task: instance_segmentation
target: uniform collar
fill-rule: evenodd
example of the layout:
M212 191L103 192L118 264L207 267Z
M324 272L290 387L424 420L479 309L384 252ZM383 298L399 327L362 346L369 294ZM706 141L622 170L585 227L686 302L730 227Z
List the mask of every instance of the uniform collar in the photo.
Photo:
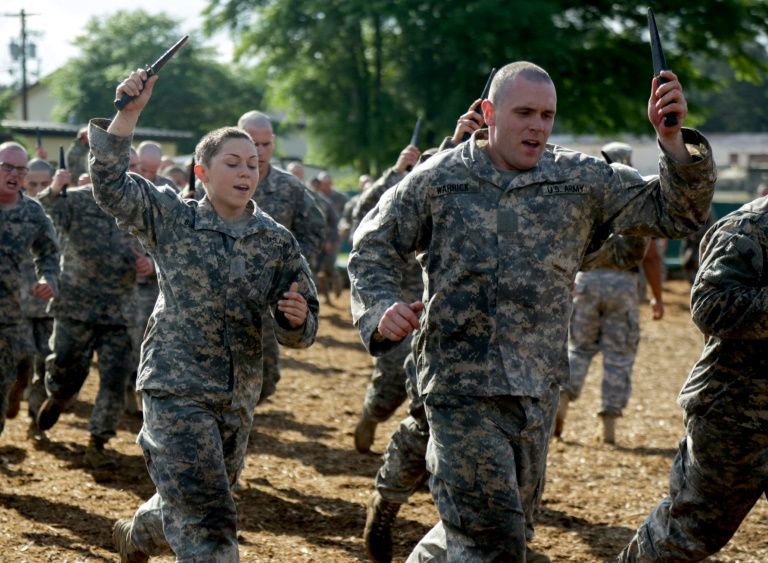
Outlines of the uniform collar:
M244 229L237 229L237 232L219 216L216 212L206 194L198 203L194 226L194 230L208 230L223 233L234 238L240 238L256 232L261 229L262 225L258 211L258 207L252 199L247 204L247 208L251 215L250 219L247 225Z
M487 152L484 148L488 142L488 129L482 129L475 132L468 142L463 143L460 147L462 161L472 175L483 181L491 183L500 189L508 190L535 184L560 182L565 179L555 160L554 150L555 146L548 144L537 165L533 168L521 172L510 181L493 165Z

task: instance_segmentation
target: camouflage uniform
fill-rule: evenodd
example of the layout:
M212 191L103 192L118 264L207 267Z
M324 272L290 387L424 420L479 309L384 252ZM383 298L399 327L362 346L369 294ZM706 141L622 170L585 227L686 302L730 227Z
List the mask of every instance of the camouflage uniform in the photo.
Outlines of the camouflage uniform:
M339 214L332 200L327 196L320 192L314 192L314 196L325 217L325 224L323 234L323 246L329 242L332 250L326 251L323 247L316 262L315 272L318 274L322 273L331 278L335 277L336 259L340 245L338 233Z
M166 553L168 543L179 561L238 561L235 506L230 488L243 461L256 403L261 389L261 319L266 309L274 313L277 338L283 346L306 347L313 342L317 329L318 302L308 266L291 234L253 204L248 204L253 215L238 229L219 218L209 201L182 200L170 187L159 190L138 175L126 174L131 139L107 134L108 120L92 120L90 130L94 192L100 204L116 217L120 226L131 230L156 260L160 293L144 339L137 389L143 391L144 424L138 438L158 493L138 510L132 521L131 543L148 555ZM304 326L294 329L277 309L277 301L295 280L310 309Z
M118 228L113 218L98 207L91 185L68 189L65 197L61 197L48 188L39 194L39 200L52 218L63 243L61 293L51 302L50 311L54 315L53 335L51 339L52 354L48 362L45 382L48 395L63 405L78 393L88 375L94 351L98 356L100 382L89 425L90 434L104 442L114 436L123 410L126 382L131 373L132 347L127 327L126 307L132 295L136 277L134 250L137 246L135 239Z
M409 402L408 407L408 416L402 420L392 435L383 456L383 462L377 473L375 480L375 489L386 502L403 504L407 502L412 494L423 484L427 477L425 458L429 435L429 429L423 402L417 391L417 375L414 355L410 352L405 361L404 368L406 376L405 388ZM414 338L412 345L416 343Z
M446 530L449 559L460 555L468 560L524 557L526 538L532 536L532 512L547 452L560 385L569 379L566 338L572 303L571 287L588 245L598 227L621 234L651 235L678 238L696 229L706 216L716 178L709 145L699 133L685 128L682 136L695 156L691 164L677 164L663 154L660 163L661 178L643 179L636 170L550 145L535 168L509 175L494 168L484 149L488 132L476 131L471 141L432 157L386 194L357 230L349 264L353 318L369 351L376 356L397 345L378 334L377 325L387 308L399 298L399 283L391 265L414 250L425 272L425 307L417 343L418 392L423 396L430 430L427 458L433 496Z
M349 198L349 199L345 204L338 222L338 229L341 236L340 239L340 243L342 244L351 242L354 231L353 226L353 213L362 194L358 193Z
M680 444L670 473L669 494L651 513L620 557L620 561L699 561L716 552L727 543L758 499L768 492L768 358L768 264L768 197L761 197L720 220L705 236L701 245L701 264L692 291L692 318L706 338L704 350L680 392L679 402L684 410L686 433Z
M335 212L339 218L343 213L344 208L349 199L347 195L341 192L335 190L331 190L330 194L325 196L332 202Z
M36 279L43 278L58 293L59 256L57 238L50 220L37 202L20 194L17 203L9 207L0 207L0 433L3 427L9 392L17 376L18 364L28 346L22 306L22 289L27 282L22 271L23 264L32 253Z
M19 377L31 382L28 399L28 409L30 417L34 419L39 408L46 397L45 384L45 365L46 359L50 352L49 340L52 333L53 319L47 311L48 302L32 296L31 289L37 281L34 265L31 257L23 262L21 268L25 282L22 288L22 310L24 314L26 338L27 343L26 352L28 359L24 366L26 374L19 373Z
M72 179L76 183L80 175L88 172L88 163L89 145L81 143L77 138L67 149L65 158L66 166L71 175Z
M603 258L588 257L581 271L576 275L572 317L570 321L568 355L570 370L570 381L563 385L562 389L572 401L580 396L590 364L595 354L599 351L603 353L602 406L600 415L620 416L629 401L631 389L631 376L639 340L638 264L643 258L649 239L645 237L619 235L610 237L597 254L604 254Z
M700 244L706 232L715 222L717 218L714 208L712 208L707 222L697 231L693 234L681 240L680 245L679 254L682 266L685 272L686 278L691 285L694 283L695 277L699 267L699 250Z
M339 221L344 211L344 208L349 199L347 195L341 192L332 189L328 195L318 192L316 195L324 198L329 201L334 212L326 214L331 216L327 221L325 240L331 243L332 247L330 252L323 251L317 269L317 273L324 273L326 277L330 280L330 284L326 283L326 286L331 285L338 295L341 289L341 282L336 267L336 263L341 245L339 234Z
M292 233L299 243L301 250L309 264L314 264L321 252L325 228L325 218L314 197L298 179L288 172L270 165L267 176L260 179L253 198L260 208ZM263 384L260 401L263 401L274 393L280 377L279 360L279 350L271 317L267 313L262 320L263 334Z
M129 334L131 339L132 352L131 357L131 372L126 381L126 394L125 409L126 413L136 416L140 415L140 409L139 400L136 393L135 386L140 359L141 345L148 322L160 293L155 272L148 276L137 275L136 285L128 305ZM142 254L148 255L143 249Z
M128 303L128 311L127 311L132 348L131 374L128 378L126 386L127 392L127 399L133 401L126 406L126 412L133 412L139 407L135 403L135 398L130 396L135 392L135 383L140 356L140 349L146 327L159 293L156 272L148 276L137 276L136 283L132 296ZM157 174L153 183L157 187L168 186L179 192L178 188L172 179ZM142 248L141 253L147 255L146 251Z
M411 336L385 354L373 358L374 368L370 383L367 389L362 409L363 415L378 423L387 420L406 399L406 376L404 364L411 351ZM398 183L404 176L391 167L361 196L352 215L352 225L357 226L387 190ZM421 277L421 268L411 253L406 261L398 265L401 272L401 299L408 303L421 300L423 292L423 283Z
M129 310L131 313L129 320L131 326L129 331L131 336L133 361L131 363L134 368L138 367L141 344L147 324L153 310L159 294L159 289L156 274L146 276L137 276L136 284L129 305Z
M383 175L372 184L370 188L361 194L359 196L351 217L351 231L355 232L360 223L369 211L374 208L385 191L399 182L404 178L404 174L400 173L395 167L391 167L385 171Z

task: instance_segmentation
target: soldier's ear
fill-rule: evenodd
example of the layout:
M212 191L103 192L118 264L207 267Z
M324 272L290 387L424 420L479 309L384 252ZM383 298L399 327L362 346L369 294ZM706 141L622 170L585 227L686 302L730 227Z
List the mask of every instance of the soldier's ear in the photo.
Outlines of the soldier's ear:
M207 182L207 176L205 167L201 164L195 164L194 169L195 176L202 182L205 183Z
M481 102L481 106L486 126L495 126L495 121L494 104L489 99L485 99Z

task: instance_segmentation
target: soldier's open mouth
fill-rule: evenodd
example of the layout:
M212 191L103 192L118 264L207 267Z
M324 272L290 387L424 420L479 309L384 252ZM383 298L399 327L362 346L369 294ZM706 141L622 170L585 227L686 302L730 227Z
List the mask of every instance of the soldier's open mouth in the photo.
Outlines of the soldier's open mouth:
M250 190L249 186L245 185L246 186L241 185L238 185L234 186L234 188L240 191L246 192Z

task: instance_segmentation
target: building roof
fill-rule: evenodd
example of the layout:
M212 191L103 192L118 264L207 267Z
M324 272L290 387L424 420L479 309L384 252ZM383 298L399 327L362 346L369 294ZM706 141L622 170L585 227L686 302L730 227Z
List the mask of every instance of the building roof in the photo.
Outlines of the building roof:
M64 123L37 121L7 120L1 120L0 126L20 134L35 135L38 130L41 134L50 135L65 135L74 137L82 126ZM143 138L150 139L176 141L190 139L194 138L194 134L189 131L153 128L141 127L137 127L134 134L134 138L142 139Z

